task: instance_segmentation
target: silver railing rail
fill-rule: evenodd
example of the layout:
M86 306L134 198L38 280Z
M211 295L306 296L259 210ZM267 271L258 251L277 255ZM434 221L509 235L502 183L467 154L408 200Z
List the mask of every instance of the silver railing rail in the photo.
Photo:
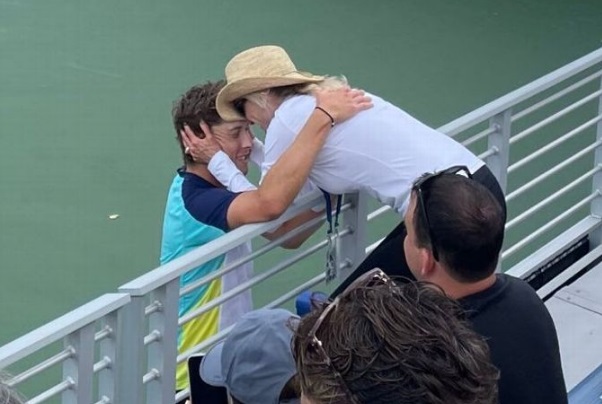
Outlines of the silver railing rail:
M257 243L261 235L308 208L322 204L322 196L317 192L296 203L280 218L272 222L245 226L121 286L117 293L105 295L0 348L0 368L7 368L14 376L8 383L30 395L29 403L48 402L60 395L60 403L168 403L188 397L188 391L175 393L174 375L176 366L194 353L206 349L227 335L228 328L179 356L176 351L177 327L245 291L273 282L283 272L298 280L280 295L275 294L261 306L274 307L286 304L301 292L324 284L324 273L306 267L323 264L321 258L311 258L328 245L324 238L287 254L276 248L284 241L324 219L318 219L277 240L256 245L253 253L180 290L179 276L251 239ZM462 142L487 162L506 192L509 211L506 238L500 269L518 277L529 278L577 243L587 241L592 251L601 254L602 190L602 48L439 128L443 132ZM344 277L379 243L378 222L385 219L389 229L399 219L388 207L378 207L369 213L368 205L377 205L362 193L344 196L341 225L337 238L340 250L339 277ZM256 273L252 279L183 317L178 319L178 299L182 295L198 288L251 260L255 262ZM51 387L29 386L29 381L39 377ZM551 293L556 286L552 282L541 289L542 296ZM304 263L303 271L295 269Z

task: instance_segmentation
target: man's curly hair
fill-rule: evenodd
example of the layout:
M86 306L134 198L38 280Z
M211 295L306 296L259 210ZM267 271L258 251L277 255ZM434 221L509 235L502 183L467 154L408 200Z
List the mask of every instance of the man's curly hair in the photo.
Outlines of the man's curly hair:
M331 361L330 365L308 334L326 306L316 310L301 319L293 341L293 349L304 395L315 404L342 404L351 402L335 371L340 374L348 389L358 403L441 404L492 404L497 402L497 383L500 372L491 364L488 346L481 336L477 335L463 318L461 309L456 302L445 296L442 290L431 284L417 282L396 286L389 284L356 288L343 295L337 305L326 317L315 333Z
M216 99L219 92L226 83L222 80L215 82L207 82L202 85L193 86L173 104L172 113L172 118L177 139L181 149L184 163L193 163L192 157L184 153L185 148L183 144L180 132L185 125L189 126L196 136L202 137L202 131L200 127L201 120L205 122L210 126L222 123L223 121L217 112L216 105Z

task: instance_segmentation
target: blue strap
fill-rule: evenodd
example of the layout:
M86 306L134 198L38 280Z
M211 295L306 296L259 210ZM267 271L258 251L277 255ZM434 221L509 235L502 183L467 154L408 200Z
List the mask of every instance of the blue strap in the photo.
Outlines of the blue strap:
M325 198L326 208L326 219L328 223L329 227L326 234L333 234L334 229L338 228L339 224L339 217L341 209L342 199L342 195L337 195L337 203L334 221L334 225L333 227L332 207L332 203L330 195L328 192L320 188Z

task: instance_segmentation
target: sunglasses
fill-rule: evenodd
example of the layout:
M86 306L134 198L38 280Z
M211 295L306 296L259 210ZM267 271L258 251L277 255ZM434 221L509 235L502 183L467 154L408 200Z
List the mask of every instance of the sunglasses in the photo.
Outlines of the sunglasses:
M341 293L332 301L328 303L314 324L307 336L309 345L324 359L324 364L328 366L344 391L347 397L352 404L361 404L355 396L347 384L344 378L340 372L335 366L325 349L321 340L316 335L325 319L337 308L339 303L353 291L359 288L364 288L379 285L388 284L392 286L395 284L392 281L381 269L376 268L367 272L355 280Z
M425 186L435 178L445 175L455 175L459 173L465 173L467 178L472 179L472 175L466 166L453 166L446 169L433 173L428 173L424 174L415 181L411 190L417 194L417 208L420 207L421 214L427 229L427 231L431 247L432 254L435 261L439 261L439 258L436 239L431 227L428 214L426 207Z

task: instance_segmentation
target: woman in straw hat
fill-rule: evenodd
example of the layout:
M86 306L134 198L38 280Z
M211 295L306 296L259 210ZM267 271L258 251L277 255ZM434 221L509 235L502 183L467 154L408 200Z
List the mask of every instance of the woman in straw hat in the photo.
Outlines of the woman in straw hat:
M262 178L291 145L309 117L316 109L328 116L333 127L321 151L317 156L309 176L309 180L326 192L336 194L364 191L403 215L408 205L410 187L413 181L425 172L436 171L455 165L467 166L474 178L491 190L505 209L504 195L497 181L484 162L455 140L427 126L392 104L371 94L374 107L358 114L341 124L326 111L316 106L315 99L311 94L314 89L347 86L346 82L340 78L315 75L298 70L284 49L277 46L259 46L244 51L234 56L227 65L225 71L227 83L217 96L216 107L221 117L227 121L245 118L265 130L265 155L262 171ZM336 293L361 274L374 267L380 267L391 275L412 277L404 257L402 245L406 233L403 220L339 288ZM222 166L223 170L213 174L225 185L235 176ZM202 142L194 141L189 144L193 156L198 156L198 150L203 147Z

